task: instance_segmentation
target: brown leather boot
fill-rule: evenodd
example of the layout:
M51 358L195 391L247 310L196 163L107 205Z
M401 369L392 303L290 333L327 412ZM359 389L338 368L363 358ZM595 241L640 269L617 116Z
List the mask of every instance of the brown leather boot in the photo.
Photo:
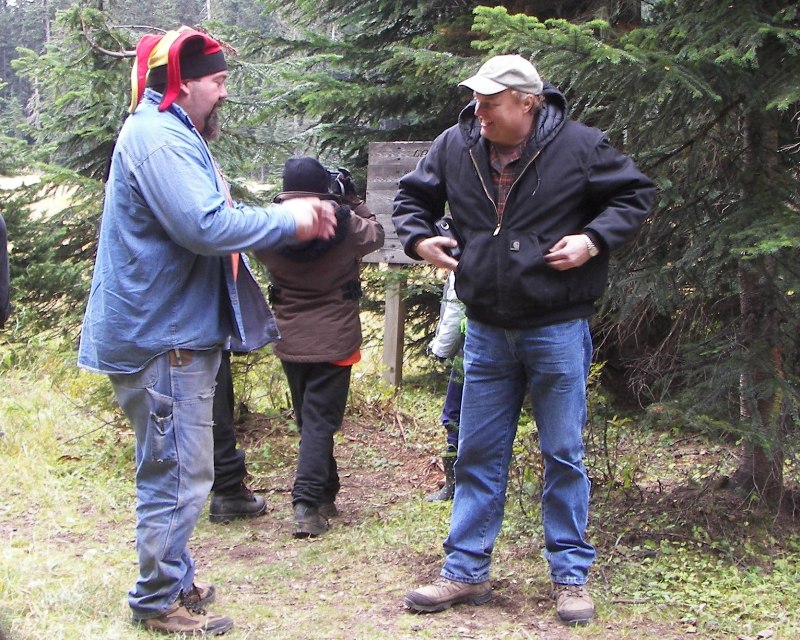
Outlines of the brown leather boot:
M417 612L437 612L447 609L456 604L465 603L476 605L484 604L492 598L491 584L488 580L477 584L464 583L441 578L430 585L419 588L407 594L404 601L405 606Z
M554 583L551 596L556 602L556 609L558 617L564 622L571 624L585 624L592 620L595 611L593 602L587 590L584 585L560 584Z
M206 613L202 608L193 609L176 602L170 610L158 617L137 621L138 625L152 631L168 634L176 634L193 635L197 634L218 635L225 633L233 627L233 621L228 617Z

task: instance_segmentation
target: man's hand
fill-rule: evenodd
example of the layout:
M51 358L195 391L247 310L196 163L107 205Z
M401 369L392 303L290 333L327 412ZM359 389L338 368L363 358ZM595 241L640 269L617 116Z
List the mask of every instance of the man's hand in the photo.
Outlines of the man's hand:
M421 258L434 265L443 268L451 270L455 270L458 264L457 260L450 256L447 250L458 246L457 241L453 238L449 238L442 236L433 236L417 242L414 247L416 252Z
M332 202L308 197L310 198L294 198L285 200L281 206L285 207L295 219L296 227L295 238L301 242L319 238L325 240L330 239L335 234L336 220L334 212L334 206Z
M588 261L591 257L588 251L587 244L582 234L576 235L568 235L559 240L544 257L547 264L552 268L559 271L565 271L574 268L579 267Z

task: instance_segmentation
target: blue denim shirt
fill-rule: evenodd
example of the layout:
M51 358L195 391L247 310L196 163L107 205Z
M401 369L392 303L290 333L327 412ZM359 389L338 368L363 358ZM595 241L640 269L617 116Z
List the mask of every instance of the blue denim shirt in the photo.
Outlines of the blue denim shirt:
M277 204L266 208L226 204L226 187L215 166L207 144L178 104L161 113L157 108L161 95L149 89L134 113L124 123L114 150L106 191L94 273L80 341L78 364L83 368L103 373L132 373L140 370L154 357L175 348L190 349L230 348L236 351L250 351L278 338L275 321L244 261L234 282L230 252L274 248L292 239L296 230L294 218Z

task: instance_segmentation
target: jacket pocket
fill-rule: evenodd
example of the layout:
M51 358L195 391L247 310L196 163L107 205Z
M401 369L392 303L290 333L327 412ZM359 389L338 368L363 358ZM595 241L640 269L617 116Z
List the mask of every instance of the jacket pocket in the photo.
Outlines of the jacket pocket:
M544 253L537 234L533 231L505 230L495 237L488 233L475 235L469 239L457 269L456 286L459 298L467 304L493 309L498 316L515 316L529 311L535 313L595 299L603 292L607 266L604 261L593 260L579 268L562 271L554 270L545 263Z

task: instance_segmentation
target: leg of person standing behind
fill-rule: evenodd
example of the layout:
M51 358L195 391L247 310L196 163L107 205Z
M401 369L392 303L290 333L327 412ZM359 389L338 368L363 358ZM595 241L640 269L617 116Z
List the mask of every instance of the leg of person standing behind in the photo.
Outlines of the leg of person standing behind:
M440 420L446 431L446 448L442 456L442 463L445 475L445 483L440 490L425 497L427 502L453 500L455 485L455 476L454 469L458 448L458 438L463 387L463 365L454 364L450 373L444 404ZM459 355L459 360L464 359Z
M464 377L463 364L463 341L464 306L458 298L455 288L455 273L450 270L443 286L442 301L440 307L440 316L435 332L434 338L429 346L429 352L439 360L453 359L443 408L440 420L446 431L446 449L442 456L442 463L445 474L445 484L439 491L426 497L427 501L453 500L455 482L454 467L457 455L458 436Z
M212 488L214 495L211 501L209 512L209 521L216 523L226 523L233 519L258 517L266 513L267 505L263 497L254 495L245 483L247 472L244 450L238 448L234 426L234 394L231 365L231 355L229 351L223 351L220 366L216 378L216 387L213 406L214 436L214 482Z

